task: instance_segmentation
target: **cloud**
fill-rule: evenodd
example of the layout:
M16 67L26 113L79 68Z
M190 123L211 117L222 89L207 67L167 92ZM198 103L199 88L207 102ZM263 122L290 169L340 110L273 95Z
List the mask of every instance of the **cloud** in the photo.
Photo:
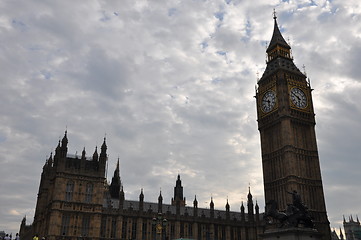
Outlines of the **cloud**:
M115 2L95 1L86 4L64 1L56 2L19 1L1 2L0 13L0 63L2 70L0 94L0 159L2 180L0 184L1 224L8 231L17 232L22 216L28 215L28 223L32 220L42 165L53 150L67 127L69 135L69 153L80 153L84 146L89 157L106 134L109 154L108 177L112 176L118 156L127 199L137 199L143 187L146 201L156 201L161 187L165 203L171 200L177 173L181 174L187 203L191 204L196 194L201 207L206 207L213 194L216 208L223 209L228 195L232 210L238 210L242 200L246 200L249 185L262 210L263 202L263 185L259 135L257 128L254 92L257 76L265 69L265 49L271 37L273 28L272 9L276 8L280 28L284 37L290 40L296 65L302 70L303 63L312 85L317 125L316 130L326 199L331 225L337 227L343 214L360 213L356 188L359 166L358 151L360 139L357 132L361 127L359 64L360 52L360 8L357 1L259 1L255 2L245 1L129 1Z

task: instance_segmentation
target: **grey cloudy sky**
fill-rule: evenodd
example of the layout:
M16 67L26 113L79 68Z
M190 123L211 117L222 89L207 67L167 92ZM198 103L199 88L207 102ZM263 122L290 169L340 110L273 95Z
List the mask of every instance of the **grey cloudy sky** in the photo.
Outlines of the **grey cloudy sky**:
M140 189L144 187L145 201L155 202L161 188L165 202L170 202L177 174L181 174L188 205L197 196L200 207L207 207L212 195L217 209L224 209L228 197L232 211L239 211L241 200L245 201L249 185L261 208L264 208L260 143L256 120L255 83L265 68L265 50L273 30L272 8L278 11L278 22L284 37L290 41L296 65L301 69L305 64L307 74L311 80L317 125L316 129L328 215L332 227L341 227L342 215L361 214L359 180L361 165L359 150L361 146L361 79L361 6L358 0L309 0L291 1L261 0L257 1L225 0L170 0L72 1L2 0L0 4L0 66L1 72L0 107L0 230L16 233L24 215L32 223L41 171L46 158L54 149L67 127L69 142L69 153L80 153L85 145L89 157L106 133L109 156L109 178L113 173L118 156L120 160L121 175L127 199L137 200Z

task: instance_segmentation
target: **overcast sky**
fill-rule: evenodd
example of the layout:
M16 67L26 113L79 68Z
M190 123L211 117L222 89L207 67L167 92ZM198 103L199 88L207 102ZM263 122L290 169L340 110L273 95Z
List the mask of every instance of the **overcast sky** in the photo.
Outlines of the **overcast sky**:
M177 175L181 175L187 204L191 205L196 194L200 207L208 207L211 195L217 209L225 209L227 196L232 211L239 211L241 201L246 201L249 186L262 211L264 207L263 185L259 134L256 119L255 85L265 68L265 51L273 30L272 8L276 8L279 26L283 35L290 43L296 65L304 72L303 65L312 85L317 124L316 129L323 182L329 219L332 227L340 228L343 216L361 214L360 168L361 126L361 6L359 0L308 1L244 0L163 0L73 1L1 0L0 5L0 165L0 230L16 233L25 214L28 224L32 223L42 167L46 159L54 149L67 127L70 154L81 153L84 146L89 157L106 136L109 156L108 179L112 176L119 156L126 199L137 200L141 189L144 188L145 201L156 202L161 187L165 203L170 203Z

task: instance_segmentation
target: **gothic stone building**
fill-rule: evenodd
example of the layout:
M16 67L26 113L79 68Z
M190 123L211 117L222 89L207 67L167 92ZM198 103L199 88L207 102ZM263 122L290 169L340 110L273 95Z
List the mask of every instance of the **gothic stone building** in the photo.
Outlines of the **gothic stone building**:
M68 137L66 132L61 142L57 146L54 157L50 156L43 167L34 219L32 226L26 226L26 220L22 220L20 234L24 240L29 239L35 234L50 240L63 239L134 239L139 240L164 239L173 239L184 238L204 240L209 239L259 239L258 235L264 231L262 219L257 203L254 205L251 193L248 193L247 214L242 202L239 212L231 212L228 200L224 210L215 210L212 199L208 209L199 208L196 197L191 208L187 206L184 196L180 176L178 175L174 189L174 196L171 200L171 204L164 204L161 192L156 203L145 202L142 189L138 201L126 200L119 174L119 160L110 185L106 181L105 175L107 159L107 148L105 138L99 155L96 148L92 158L88 158L84 149L80 158L67 154Z

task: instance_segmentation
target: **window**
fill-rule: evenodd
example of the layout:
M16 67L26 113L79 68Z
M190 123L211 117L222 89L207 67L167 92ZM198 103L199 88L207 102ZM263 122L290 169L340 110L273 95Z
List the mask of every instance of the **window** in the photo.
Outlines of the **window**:
M74 182L70 181L69 181L66 186L66 190L65 201L72 201L73 197L74 186Z
M82 228L82 236L88 236L89 232L90 224L90 217L89 215L85 215L84 217L83 215Z
M214 225L214 240L218 240L218 225Z
M193 238L193 228L192 223L189 223L188 228L188 236L189 238Z
M68 235L70 220L70 215L66 214L65 213L62 217L61 232L60 234L64 236L67 235Z
M105 237L106 235L106 217L103 217L101 221L101 231L100 235L101 237Z
M136 239L137 237L136 232L137 234L137 224L136 219L133 219L132 222L132 239Z
M116 218L112 218L111 229L111 238L115 238L116 236Z
M221 226L221 239L224 240L226 239L226 231L225 226Z
M182 221L180 224L180 238L184 238L184 224Z
M142 225L142 240L146 240L147 234L147 224L146 220L145 220Z
M122 228L122 239L126 239L127 235L127 218L125 218L123 219Z
M85 201L87 203L91 203L92 201L93 189L93 185L92 183L88 183L86 186Z
M172 222L170 225L170 233L171 239L175 239L175 224Z

